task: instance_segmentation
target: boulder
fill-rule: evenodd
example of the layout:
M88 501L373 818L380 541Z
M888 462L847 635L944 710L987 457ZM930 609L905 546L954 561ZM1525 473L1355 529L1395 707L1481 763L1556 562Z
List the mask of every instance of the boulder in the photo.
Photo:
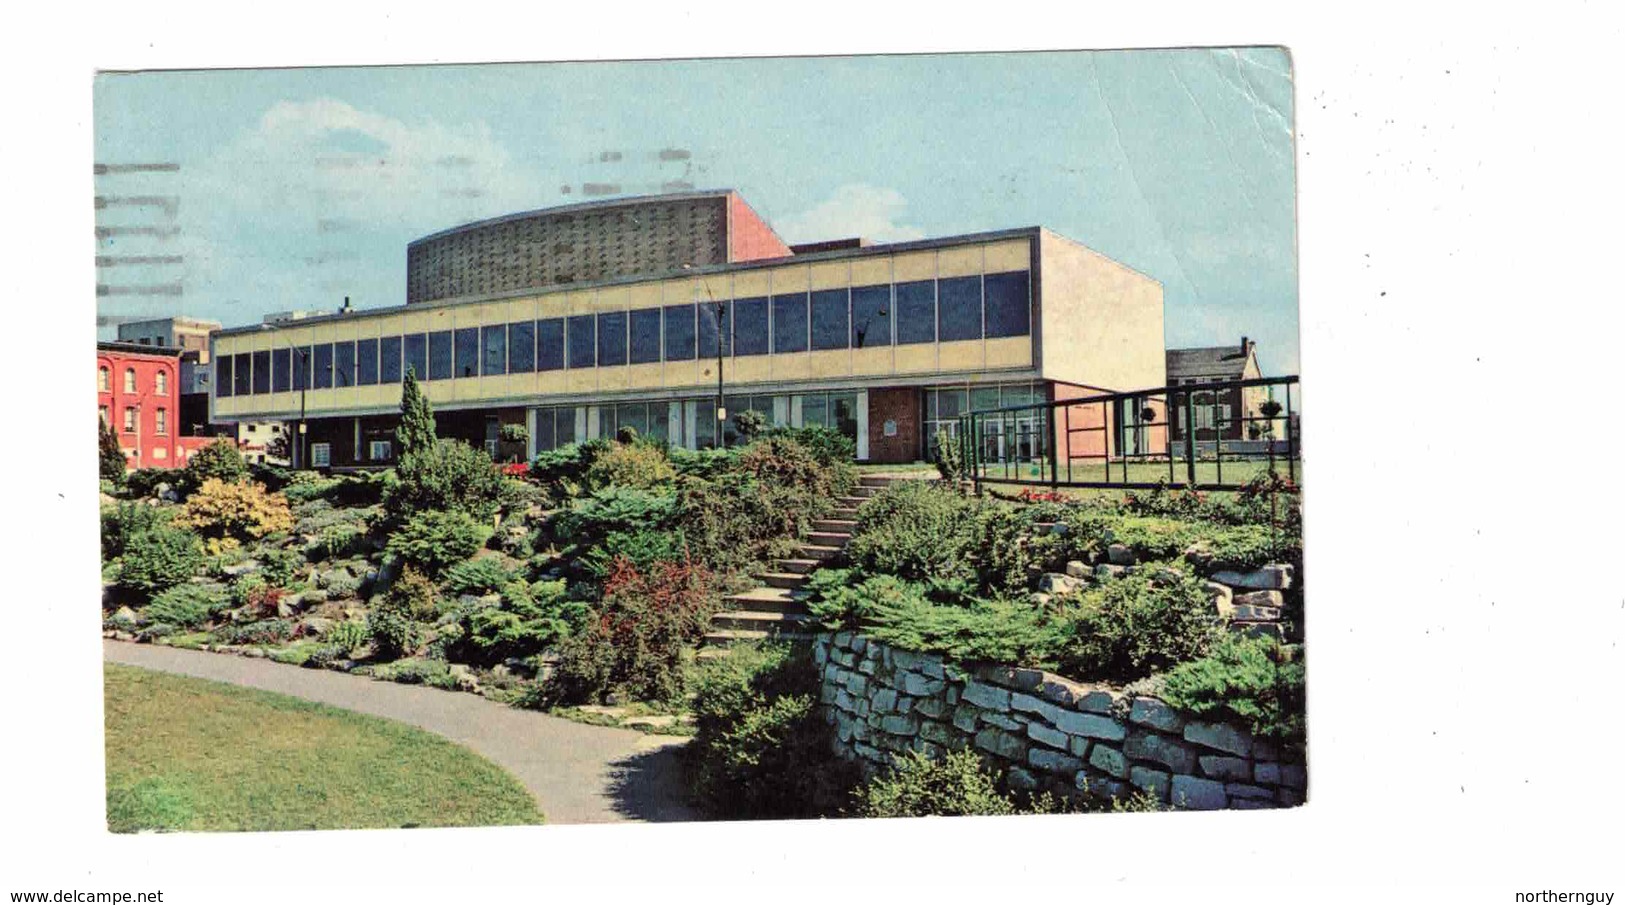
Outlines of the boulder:
M1268 564L1250 572L1228 571L1221 571L1214 574L1213 580L1232 587L1256 590L1283 590L1292 586L1294 575L1294 567L1289 564Z
M1080 580L1060 573L1044 573L1039 580L1037 590L1042 593L1053 594L1066 594L1082 588L1083 584Z
M1078 560L1072 560L1065 563L1065 574L1071 577L1082 579L1087 579L1093 574L1088 564Z
M1227 800L1225 784L1216 781L1181 775L1174 775L1171 781L1171 802L1175 807L1191 810L1216 810L1225 808Z
M1280 591L1270 590L1260 590L1235 595L1232 602L1238 609L1242 607L1264 607L1278 609L1284 605L1284 597Z
M1136 564L1137 558L1133 550L1125 544L1113 543L1107 546L1106 551L1108 563L1121 566L1129 566Z
M240 562L221 567L220 572L233 578L261 570L261 564L256 559L247 559Z
M1233 780L1248 781L1253 777L1248 761L1242 758L1214 755L1203 755L1198 758L1203 775L1220 780Z
M1128 760L1121 750L1099 743L1095 743L1089 753L1089 764L1119 779L1127 778L1129 771Z
M129 606L125 605L120 607L106 620L119 628L124 629L133 628L139 625L142 621L139 615Z
M1252 739L1248 733L1224 723L1192 722L1185 727L1183 735L1185 740L1203 746L1243 757L1247 756L1251 749Z
M1186 720L1175 710L1156 698L1142 697L1134 699L1128 717L1130 722L1167 732L1180 732L1184 727Z
M1120 577L1127 573L1128 569L1126 566L1120 565L1102 563L1095 567L1095 577L1099 580L1106 580Z
M321 638L326 636L333 626L332 620L317 616L313 616L302 619L296 626L295 632L301 637L312 638Z
M1137 729L1127 735L1123 750L1131 759L1152 761L1166 766L1175 772L1188 773L1195 768L1195 754L1190 748L1173 738Z

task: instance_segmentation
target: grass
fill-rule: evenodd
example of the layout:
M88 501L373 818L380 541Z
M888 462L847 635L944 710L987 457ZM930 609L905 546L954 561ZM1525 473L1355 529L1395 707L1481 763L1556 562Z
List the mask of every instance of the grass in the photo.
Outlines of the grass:
M860 474L916 473L914 472L937 474L937 469L933 463L920 461L909 463L860 463L856 466Z
M109 664L104 672L108 822L109 830L234 831L537 824L543 819L528 793L514 778L476 754L439 737L399 723L266 692Z

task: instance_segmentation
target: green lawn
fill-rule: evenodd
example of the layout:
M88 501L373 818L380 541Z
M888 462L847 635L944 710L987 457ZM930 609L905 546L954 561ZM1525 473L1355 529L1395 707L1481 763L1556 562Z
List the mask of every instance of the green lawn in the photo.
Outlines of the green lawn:
M150 829L190 831L273 830L534 824L543 820L531 797L513 777L474 753L441 738L406 725L275 694L108 663L104 673L108 826L113 833Z
M1128 463L1126 480L1123 462L1113 462L1108 465L1098 460L1073 460L1069 473L1064 461L1060 467L1061 483L1072 482L1154 483L1169 480L1170 471L1168 462ZM1268 459L1215 462L1210 460L1198 460L1195 474L1199 483L1215 483L1221 480L1227 484L1239 484L1270 469ZM982 474L989 479L1009 478L1048 482L1048 463L1026 462L1006 465L994 463L984 465ZM1189 478L1185 460L1175 460L1172 479L1182 482ZM1279 460L1274 463L1275 472L1283 476L1288 476L1288 464ZM1302 484L1302 462L1291 464L1297 483Z

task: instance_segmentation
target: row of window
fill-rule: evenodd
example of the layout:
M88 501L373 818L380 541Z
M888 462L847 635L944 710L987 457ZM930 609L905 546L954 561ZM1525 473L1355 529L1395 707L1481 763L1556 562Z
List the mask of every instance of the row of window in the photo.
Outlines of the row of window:
M615 437L622 428L633 428L639 435L659 439L684 448L705 449L716 445L715 398L703 398L671 402L632 402L609 405L541 407L535 410L535 446L540 452L599 437ZM851 391L777 396L761 395L724 397L728 418L724 426L724 442L731 446L741 442L734 416L745 410L760 412L767 424L829 427L857 440L857 394Z
M135 368L126 368L123 377L124 393L137 393L137 380ZM102 365L98 370L98 391L103 392L110 392L110 372L108 367ZM167 395L167 371L157 371L154 378L154 392L158 395Z
M136 432L138 428L138 407L130 406L124 408L123 417L123 432L130 433ZM166 408L156 408L155 413L155 434L164 435L168 434L167 413ZM100 417L105 424L108 420L110 415L108 407L103 406L99 408Z
M723 355L745 356L1022 336L1031 333L1029 273L1021 271L740 299L715 305L710 302L555 318L220 356L216 361L216 396L225 397L297 390L399 383L408 367L421 379L432 380L688 360L717 356L720 337Z

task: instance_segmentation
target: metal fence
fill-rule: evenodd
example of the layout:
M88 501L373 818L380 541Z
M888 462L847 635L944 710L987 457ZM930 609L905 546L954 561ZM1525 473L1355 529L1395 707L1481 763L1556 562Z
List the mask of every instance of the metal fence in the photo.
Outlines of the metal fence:
M1062 487L1146 489L1162 486L1205 490L1235 490L1263 471L1274 471L1297 483L1301 470L1298 415L1293 402L1298 376L1185 384L1130 392L1106 393L960 414L952 437L938 441L957 443L968 479L982 483Z

